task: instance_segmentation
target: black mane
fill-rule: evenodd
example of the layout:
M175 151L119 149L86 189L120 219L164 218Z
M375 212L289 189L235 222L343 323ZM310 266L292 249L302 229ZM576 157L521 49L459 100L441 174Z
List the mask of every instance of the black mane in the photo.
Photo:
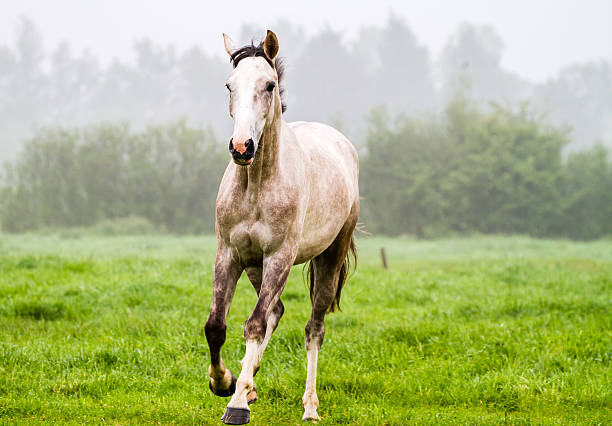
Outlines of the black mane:
M248 57L261 57L265 59L272 68L276 70L278 77L279 91L281 99L282 110L283 114L287 108L284 97L284 82L283 78L285 69L283 59L278 57L273 61L269 59L264 50L263 46L263 42L256 46L251 41L251 44L243 46L232 53L230 61L235 69L241 60Z

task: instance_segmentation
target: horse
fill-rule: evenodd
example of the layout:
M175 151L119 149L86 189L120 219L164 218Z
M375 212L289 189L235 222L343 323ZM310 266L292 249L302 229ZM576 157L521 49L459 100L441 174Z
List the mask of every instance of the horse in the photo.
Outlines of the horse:
M214 266L212 299L209 317L204 328L210 351L209 388L218 396L232 396L221 419L225 424L244 424L250 421L249 404L257 400L257 389L254 382L265 349L284 312L284 307L280 298L292 266L309 262L308 270L312 311L305 328L305 344L307 359L307 376L303 398L303 420L320 421L317 411L319 404L316 392L317 357L325 335L324 316L339 307L341 293L351 262L357 261L353 234L359 216L358 155L350 141L338 131L324 124L303 121L287 123L281 118L286 107L284 101L283 63L278 56L279 45L277 36L269 29L263 42L237 48L229 36L223 34L224 46L233 68L225 83L229 93L229 113L235 124L229 143L231 158L221 181L216 202L216 222L217 252ZM226 319L238 280L244 270L258 295L257 302L244 327L246 347L238 380L224 364L220 352L226 338Z

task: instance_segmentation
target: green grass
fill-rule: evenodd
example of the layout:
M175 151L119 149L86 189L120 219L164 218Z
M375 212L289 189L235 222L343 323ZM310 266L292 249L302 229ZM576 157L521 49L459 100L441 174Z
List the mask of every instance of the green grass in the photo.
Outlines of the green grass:
M328 316L326 337L319 359L318 393L323 424L612 424L612 241L581 243L512 237L480 237L469 239L425 241L373 238L359 240L360 266L343 293L342 312ZM97 237L73 235L0 235L0 422L218 424L228 400L211 395L207 382L208 349L203 331L210 301L215 242L212 237ZM305 378L304 327L311 307L300 267L294 269L283 295L285 314L264 356L256 381L260 399L252 408L252 424L301 424L301 399ZM240 280L228 321L228 338L222 352L226 363L237 375L244 350L242 327L257 299L245 276ZM378 249L386 246L390 267L387 272L380 267Z

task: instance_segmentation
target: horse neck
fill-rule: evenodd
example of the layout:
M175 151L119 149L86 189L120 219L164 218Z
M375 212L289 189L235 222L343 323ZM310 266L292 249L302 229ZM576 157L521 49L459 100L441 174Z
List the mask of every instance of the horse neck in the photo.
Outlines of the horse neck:
M282 122L282 111L280 107L280 99L278 99L274 106L274 113L267 121L263 131L258 147L258 151L252 164L246 168L246 183L247 191L252 191L256 196L262 186L266 180L276 175L279 169L279 157L280 141Z

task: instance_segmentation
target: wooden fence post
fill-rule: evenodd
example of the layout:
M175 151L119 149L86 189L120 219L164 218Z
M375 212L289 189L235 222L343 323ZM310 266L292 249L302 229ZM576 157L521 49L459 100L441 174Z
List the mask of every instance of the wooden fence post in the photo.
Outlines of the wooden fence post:
M383 267L384 269L388 269L387 259L385 250L386 249L382 248L380 250Z

